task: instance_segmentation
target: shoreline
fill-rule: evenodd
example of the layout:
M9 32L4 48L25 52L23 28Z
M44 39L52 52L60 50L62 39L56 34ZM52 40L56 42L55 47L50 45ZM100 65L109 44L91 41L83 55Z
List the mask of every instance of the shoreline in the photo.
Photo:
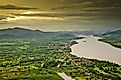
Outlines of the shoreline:
M120 49L121 49L121 46L115 45L113 43L109 42L104 39L98 39L98 41L103 42L109 44L114 47Z
M76 40L72 40L76 42L77 43L70 46L71 50L70 54L73 56L80 57L78 58L83 58L92 60L96 60L100 61L107 62L115 64L121 65L120 63L113 61L111 61L107 59L101 59L93 57L80 56L73 53L72 50L72 46L77 45L79 45L79 42ZM116 47L107 42L102 41L98 41L101 39L97 39L97 41L101 42L106 43L116 48L121 49L121 48ZM83 38L81 39L77 39L80 40L85 39Z

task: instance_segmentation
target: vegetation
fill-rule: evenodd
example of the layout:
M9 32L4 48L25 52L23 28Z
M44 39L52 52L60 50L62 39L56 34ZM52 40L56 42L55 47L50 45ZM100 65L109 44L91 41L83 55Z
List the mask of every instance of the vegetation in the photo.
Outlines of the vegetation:
M78 40L79 39L84 39L86 37L78 37L74 38Z
M121 78L121 66L117 64L109 62L103 61L101 61L94 59L80 58L76 56L70 54L71 50L70 48L70 44L72 44L72 41L73 37L71 36L68 37L65 35L66 38L63 37L49 38L50 34L49 36L42 39L43 38L39 38L35 40L28 38L21 38L23 39L12 37L15 39L7 39L7 37L4 37L6 38L0 40L0 80L64 80L56 73L63 73L63 72L67 75L73 77L71 78L79 80L81 79L98 80L96 79L105 80L109 79L114 80L120 80ZM56 34L56 36L59 35L60 37L60 34ZM28 33L24 33L25 36ZM46 34L48 33L43 33Z
M121 48L121 30L118 30L116 31L105 33L99 36L103 37L101 38L103 39L99 39L99 41L102 41L110 44L115 47L120 48Z

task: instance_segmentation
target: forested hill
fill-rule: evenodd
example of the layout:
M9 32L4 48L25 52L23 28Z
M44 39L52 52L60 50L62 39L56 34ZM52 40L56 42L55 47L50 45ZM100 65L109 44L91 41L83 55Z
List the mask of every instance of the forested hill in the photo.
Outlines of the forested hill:
M77 36L82 35L93 35L98 34L96 32L92 31L64 31L50 32L51 31L47 32L48 31L33 30L21 28L15 27L16 28L1 29L0 32L0 38L3 39L73 39Z
M121 48L121 30L117 30L115 31L107 32L100 35L100 37L101 37L103 38L98 40L101 41L111 44L111 45L116 47Z
M102 34L101 36L111 40L117 41L121 41L121 30L114 30L116 31L107 32Z
M60 38L67 38L65 39L69 38L67 39L71 38L69 39L74 38L74 34L67 33L63 32L46 32L38 30L32 30L20 28L7 28L9 29L4 29L0 30L0 38L3 39L47 39L51 38L49 39L57 38L55 39Z

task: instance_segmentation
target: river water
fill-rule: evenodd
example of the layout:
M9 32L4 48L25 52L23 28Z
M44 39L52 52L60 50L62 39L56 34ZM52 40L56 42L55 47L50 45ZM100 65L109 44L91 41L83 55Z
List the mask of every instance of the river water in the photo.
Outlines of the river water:
M75 40L79 43L74 45L72 47L71 45L72 52L70 53L79 57L83 57L93 59L104 60L116 63L121 65L121 49L117 48L114 47L107 43L102 42L98 41L99 37L89 36L85 36L86 38L78 40Z

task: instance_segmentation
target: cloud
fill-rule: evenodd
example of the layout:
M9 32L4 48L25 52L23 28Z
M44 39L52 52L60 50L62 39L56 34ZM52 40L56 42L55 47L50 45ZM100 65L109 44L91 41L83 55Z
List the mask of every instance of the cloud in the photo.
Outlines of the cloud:
M24 7L16 6L14 5L8 4L6 5L0 5L0 9L9 9L22 10L27 10L36 9L36 8Z
M81 1L77 3L65 4L61 4L56 6L50 9L53 10L65 10L65 11L70 9L72 11L76 9L76 10L80 11L85 10L86 11L87 10L92 11L90 10L95 11L93 10L97 11L95 10L99 11L103 11L108 10L106 11L110 10L114 10L115 12L115 10L120 11L121 7L121 1L119 2L118 0L114 1L110 0L112 1L107 0L103 1L105 0L100 0L96 1L92 0L88 1L90 0L87 0L83 1L81 3Z
M18 6L18 5L21 6L28 6L38 8L42 10L50 10L48 9L52 10L56 10L69 11L67 10L73 11L77 10L78 11L87 9L86 10L88 9L86 8L90 9L88 8L92 9L92 7L94 11L94 9L96 10L100 10L98 9L103 10L109 10L107 9L111 10L112 7L112 10L120 10L121 8L121 0L50 0L52 1L48 0L35 0L37 1L33 0L1 0L0 3L1 4L14 4Z
M11 24L11 26L15 25L14 26L18 25L21 26L26 26L30 27L35 28L35 27L41 29L68 29L77 29L86 28L91 29L93 26L94 28L97 27L97 28L101 27L105 28L106 27L110 28L114 26L116 26L120 27L121 23L121 0L50 0L40 0L34 1L36 0L4 0L4 3L6 3L6 1L8 1L8 3L14 3L11 1L15 1L14 2L15 5L24 6L36 7L39 8L40 11L35 11L34 9L35 12L28 11L24 13L14 12L9 12L8 10L8 14L4 15L4 17L2 13L0 14L1 19L8 17L14 16L13 17L12 19L14 19L16 16L22 19L15 21L6 22L6 24L0 24L1 27L5 27L2 25L6 25L8 28ZM22 18L23 16L27 18L27 19L23 18L25 19ZM28 20L27 16L28 18L29 16L29 20ZM35 18L36 16L36 20Z
M67 5L68 4L64 5L59 5L51 9L51 10L62 9L75 7L80 7L80 9L83 8L87 7L91 7L95 5L91 2L83 2L81 3L74 3Z

